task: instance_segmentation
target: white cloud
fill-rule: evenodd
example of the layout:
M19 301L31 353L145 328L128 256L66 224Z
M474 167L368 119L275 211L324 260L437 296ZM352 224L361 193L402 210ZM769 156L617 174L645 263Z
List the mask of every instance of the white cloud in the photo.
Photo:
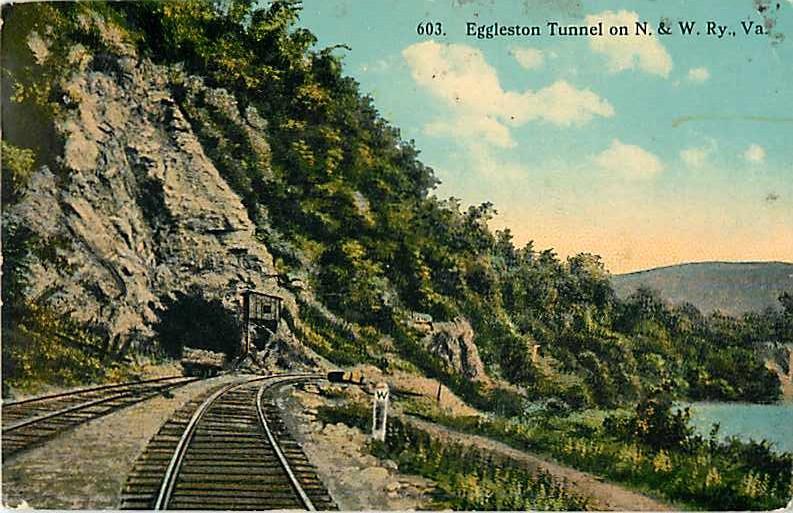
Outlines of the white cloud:
M594 162L604 171L619 174L628 178L650 178L659 173L665 168L657 156L638 146L622 143L619 139L614 139L610 147L594 157Z
M439 44L432 40L408 46L402 53L410 69L415 82L448 105L454 112L453 118L432 123L425 127L426 133L475 137L483 137L492 144L502 147L515 146L507 126L520 126L534 120L544 121L557 125L583 124L596 116L609 117L614 115L614 108L606 101L588 89L578 89L566 82L561 80L537 91L527 90L523 92L506 91L502 88L495 68L488 64L480 50L466 45L452 44Z
M710 78L710 74L709 70L705 67L699 67L695 68L689 69L687 77L689 81L698 83L702 83L706 81Z
M568 125L572 123L583 123L588 121L596 115L607 117L613 116L614 112L613 108L610 104L588 89L582 90L577 89L562 79L540 90L531 98L529 92L525 93L528 108L537 112L539 117L558 125Z
M379 59L369 63L364 63L360 65L359 69L363 72L370 72L381 73L389 70L391 66L388 60L384 59Z
M684 163L691 168L699 168L703 167L707 159L709 152L707 148L693 147L681 151L680 156Z
M710 156L716 149L716 142L712 138L707 145L699 147L690 147L680 151L679 156L688 168L697 169L704 167Z
M529 170L519 163L505 157L504 152L499 151L491 146L477 142L473 142L466 147L468 159L472 168L478 176L493 183L511 190L519 184L525 184L527 177L531 174Z
M608 11L586 16L587 25L592 26L602 21L604 29L604 36L589 36L589 44L591 49L606 56L608 60L608 67L611 72L617 72L630 69L638 68L646 72L667 78L673 66L671 57L655 35L634 35L634 27L639 18L637 12L621 10L617 12ZM631 35L627 36L608 36L608 27L613 26L623 26L627 26Z
M474 139L481 137L487 143L503 148L512 147L516 144L512 138L508 127L491 117L487 116L475 116L461 115L449 120L438 120L428 124L423 128L426 134L434 136L443 136L462 137Z
M544 62L544 55L542 51L532 48L524 47L526 48L512 48L511 53L518 63L525 69L536 69L542 66Z
M755 143L753 143L747 147L743 155L745 159L749 162L758 164L764 162L766 155L765 149L761 146Z

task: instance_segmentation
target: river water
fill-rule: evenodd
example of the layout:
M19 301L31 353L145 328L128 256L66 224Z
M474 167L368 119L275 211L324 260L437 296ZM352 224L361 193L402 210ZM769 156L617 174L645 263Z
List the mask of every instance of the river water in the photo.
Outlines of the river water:
M752 439L757 440L764 439L774 443L775 448L779 451L793 452L793 403L789 402L770 404L699 402L685 405L691 408L691 423L699 433L707 436L713 423L719 423L721 427L719 433L719 437L736 436L744 440Z

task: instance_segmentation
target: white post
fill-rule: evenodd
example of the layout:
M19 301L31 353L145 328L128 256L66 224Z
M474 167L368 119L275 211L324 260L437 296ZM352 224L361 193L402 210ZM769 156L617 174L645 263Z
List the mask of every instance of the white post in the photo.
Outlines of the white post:
M379 383L375 388L375 392L373 406L373 417L372 436L374 440L385 441L389 396L389 386L385 383Z

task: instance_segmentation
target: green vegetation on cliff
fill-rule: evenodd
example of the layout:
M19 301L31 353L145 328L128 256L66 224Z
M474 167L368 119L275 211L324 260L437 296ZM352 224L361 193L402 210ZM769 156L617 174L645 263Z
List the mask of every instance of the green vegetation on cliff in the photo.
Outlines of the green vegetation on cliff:
M442 380L470 400L485 405L491 393L463 379L420 344L407 319L412 311L430 314L436 322L464 316L473 324L478 350L490 374L526 388L534 395L557 398L565 407L612 406L641 398L649 388L663 382L673 383L675 394L696 398L771 401L779 397L779 380L763 365L757 345L779 344L790 337L791 309L743 317L703 316L692 306L671 307L643 289L623 301L617 299L599 257L585 253L565 259L531 245L516 249L509 231L492 232L487 226L495 211L490 203L464 208L457 199L441 200L432 194L436 181L432 170L419 160L419 151L379 115L370 98L360 93L357 82L343 74L342 58L346 48L315 49L316 38L308 30L294 27L300 11L299 2L277 1L264 6L251 0L187 1L161 1L28 4L6 8L15 43L3 74L14 94L3 102L36 115L35 119L56 118L70 103L62 79L71 73L76 45L93 58L91 67L117 73L116 64L133 45L139 55L169 67L173 74L164 78L207 155L240 197L257 227L257 235L275 256L279 271L303 277L320 302L352 328L347 330L323 321L309 304L302 304L306 319L320 319L304 327L306 343L342 363L369 362L386 366L393 355ZM13 154L11 201L22 192L31 156L23 150ZM28 144L37 163L56 163L45 143ZM23 42L33 32L47 43L38 54ZM5 261L4 267L23 269L31 251ZM12 127L4 131L14 144L25 146L24 132ZM98 33L96 18L105 20L106 33ZM540 359L531 358L535 343L541 347ZM394 342L387 348L380 342L386 335Z

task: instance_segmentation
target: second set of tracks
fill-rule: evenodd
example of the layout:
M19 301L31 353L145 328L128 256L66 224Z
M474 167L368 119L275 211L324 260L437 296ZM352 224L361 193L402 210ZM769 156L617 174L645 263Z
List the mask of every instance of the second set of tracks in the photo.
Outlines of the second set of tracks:
M271 398L274 391L286 385L320 379L320 375L304 374L289 374L250 378L218 388L188 403L161 427L137 461L123 491L120 509L170 509L247 510L292 509L316 510L337 509L333 501L300 447L288 433Z
M178 376L167 377L123 383L89 387L66 392L46 395L15 401L3 401L2 406L2 455L4 460L17 453L40 444L58 435L83 423L170 391L196 381L198 378Z

